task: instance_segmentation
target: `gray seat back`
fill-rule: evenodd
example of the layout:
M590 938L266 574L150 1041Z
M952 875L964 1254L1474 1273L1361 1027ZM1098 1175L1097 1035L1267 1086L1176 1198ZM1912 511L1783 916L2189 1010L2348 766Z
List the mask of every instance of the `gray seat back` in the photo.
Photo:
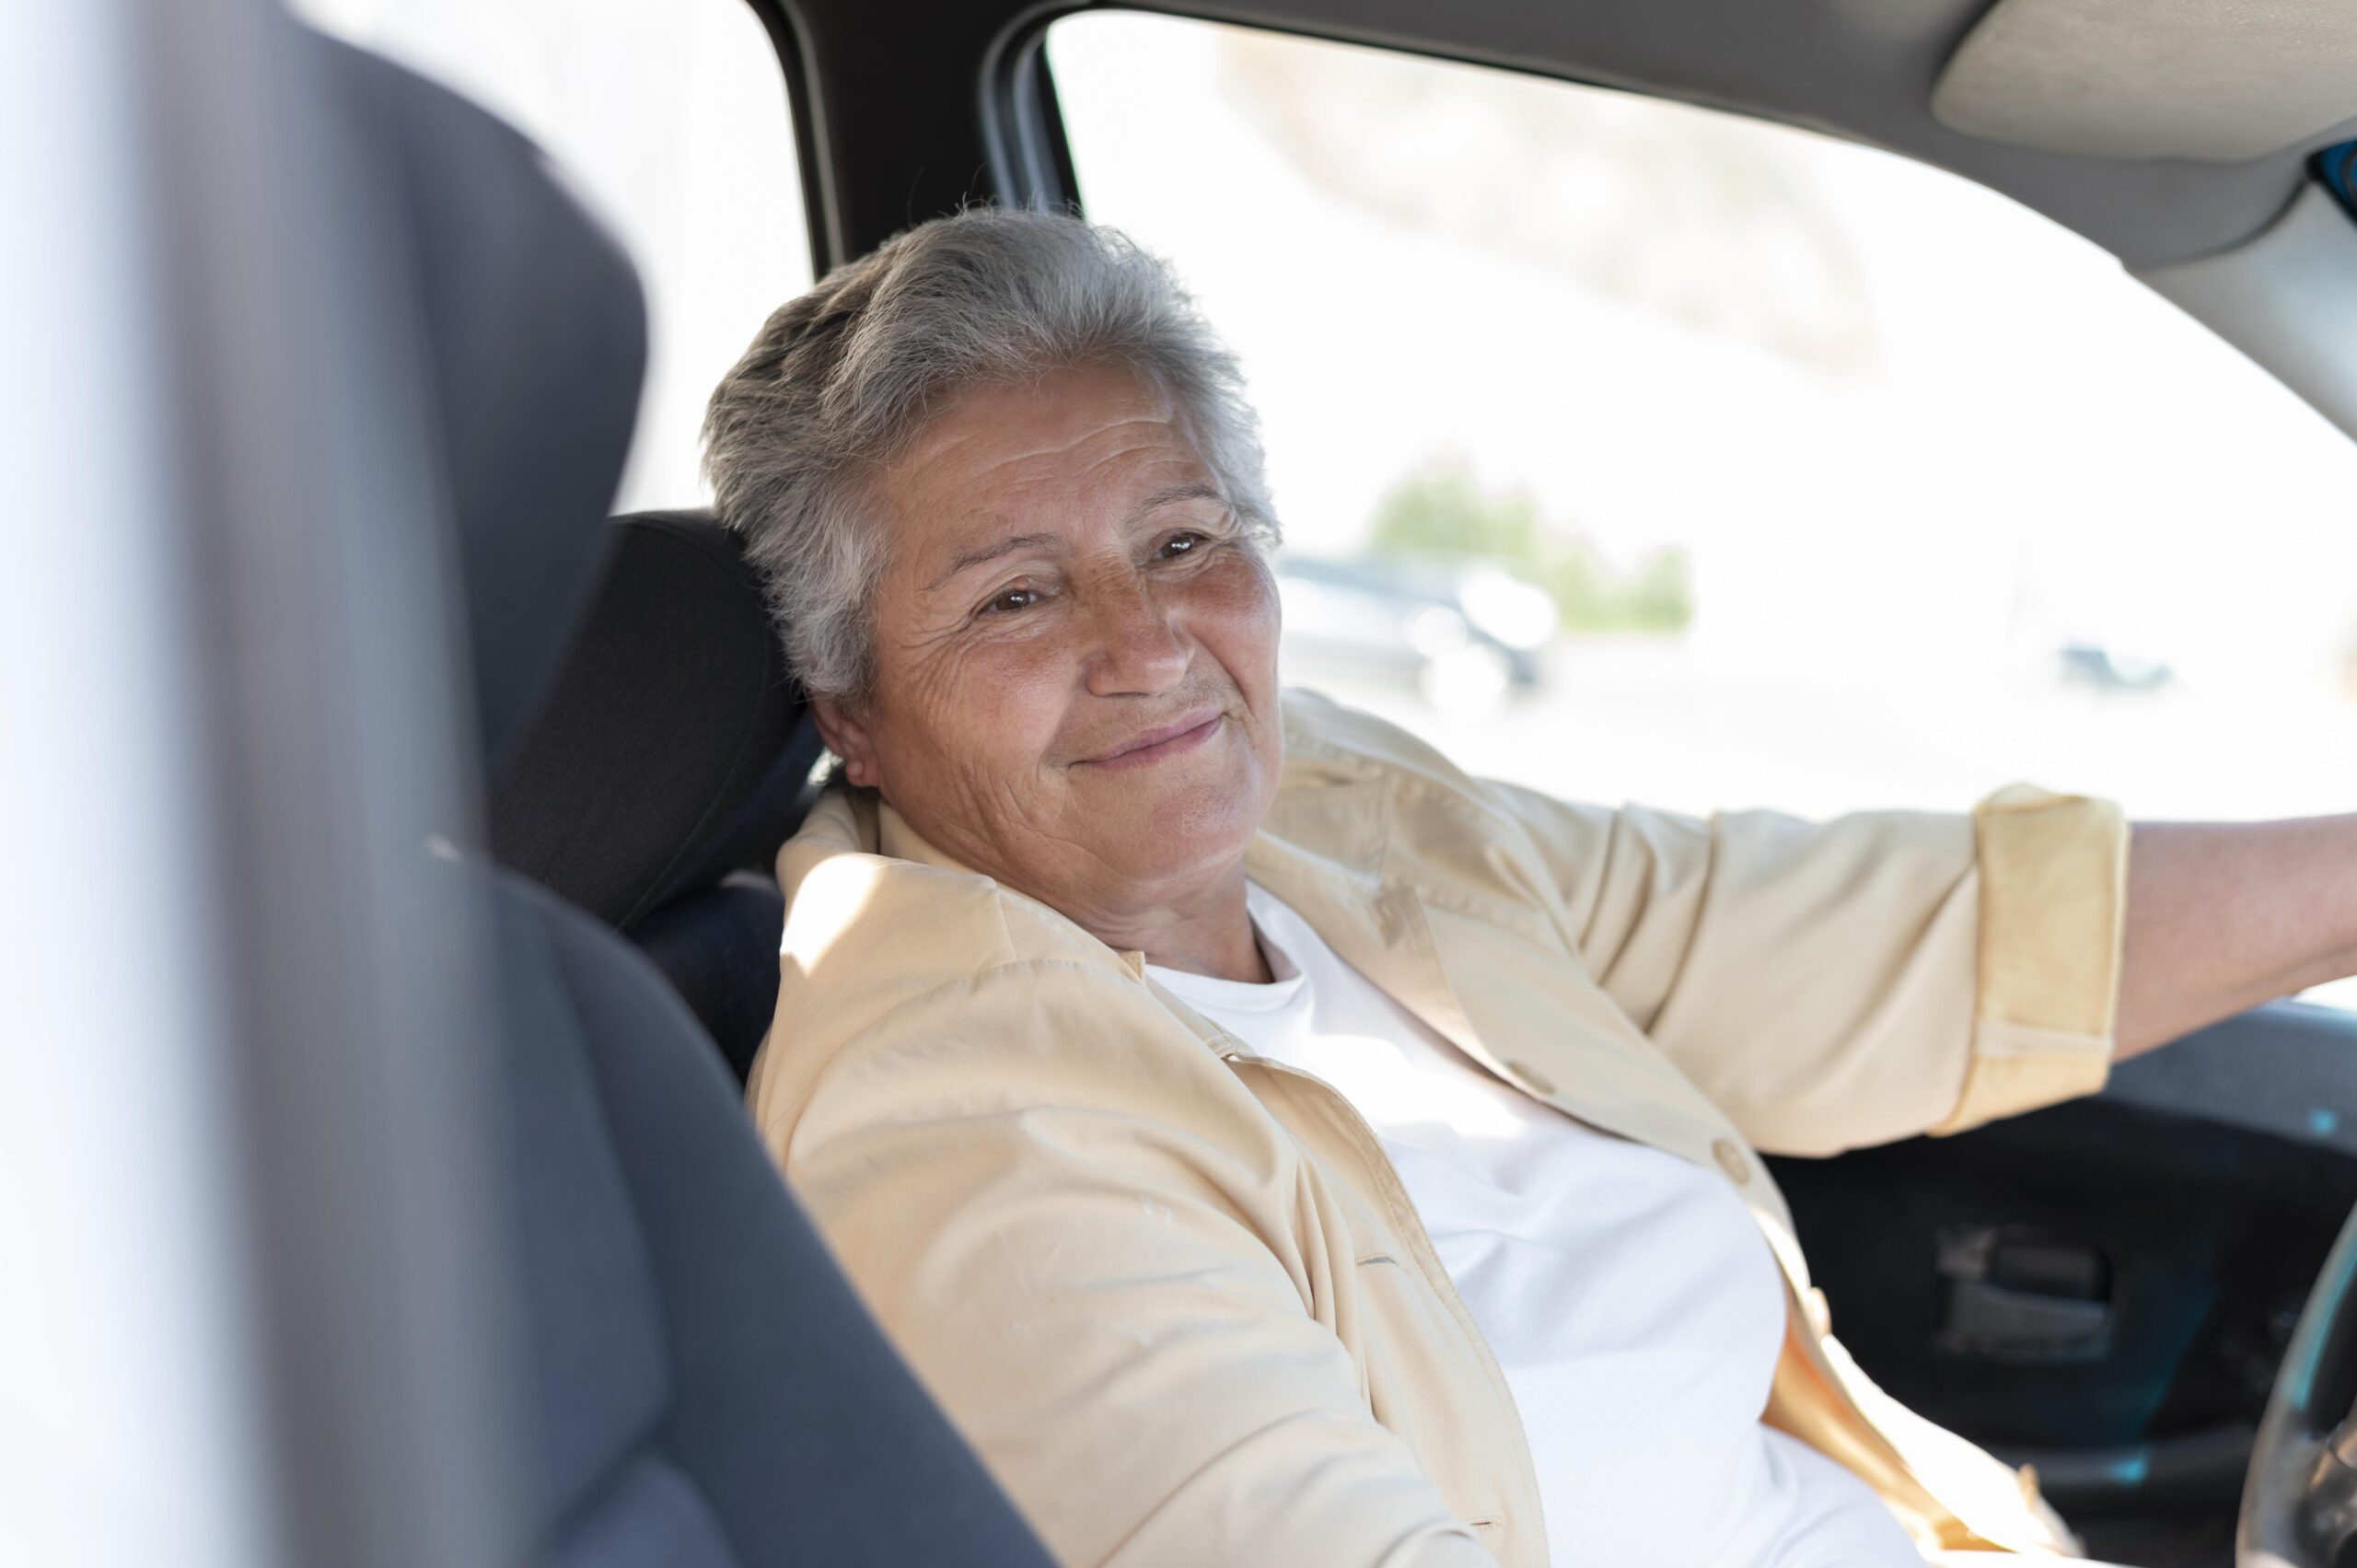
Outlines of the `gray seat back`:
M609 925L518 875L488 871L498 934L508 1214L522 1269L531 1405L528 1531L531 1556L581 1568L699 1568L742 1564L1045 1564L1037 1542L870 1320L759 1145L712 1042L664 980ZM462 99L368 55L323 43L348 88L345 100L390 147L416 256L420 305L442 398L485 756L513 758L613 536L601 518L626 447L644 353L642 306L629 264L551 180L528 142Z
M806 809L810 772L823 750L815 726L789 674L756 576L733 533L702 511L673 511L617 518L604 571L534 716L491 781L490 843L499 861L632 937L689 1005L741 1083L773 1013L778 991L775 954L784 907L770 869L777 849Z

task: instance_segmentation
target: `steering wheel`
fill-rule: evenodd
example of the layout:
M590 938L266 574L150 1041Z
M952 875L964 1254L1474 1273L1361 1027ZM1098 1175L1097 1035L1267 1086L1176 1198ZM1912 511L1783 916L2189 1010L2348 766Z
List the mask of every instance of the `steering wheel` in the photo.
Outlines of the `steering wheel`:
M2352 1212L2325 1261L2282 1360L2255 1443L2235 1533L2236 1568L2357 1568L2357 1212Z

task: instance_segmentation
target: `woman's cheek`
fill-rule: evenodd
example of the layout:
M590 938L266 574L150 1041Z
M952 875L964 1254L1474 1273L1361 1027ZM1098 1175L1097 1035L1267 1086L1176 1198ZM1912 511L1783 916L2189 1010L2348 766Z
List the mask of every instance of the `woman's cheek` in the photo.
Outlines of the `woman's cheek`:
M994 749L1035 750L1055 736L1061 727L1067 701L1075 682L1069 658L1047 639L1002 642L973 650L961 665L958 706L964 714L979 716L990 731L985 742Z
M1247 557L1209 575L1204 585L1204 622L1223 664L1241 684L1257 678L1265 682L1273 679L1276 648L1281 628L1281 610L1272 575L1257 558Z

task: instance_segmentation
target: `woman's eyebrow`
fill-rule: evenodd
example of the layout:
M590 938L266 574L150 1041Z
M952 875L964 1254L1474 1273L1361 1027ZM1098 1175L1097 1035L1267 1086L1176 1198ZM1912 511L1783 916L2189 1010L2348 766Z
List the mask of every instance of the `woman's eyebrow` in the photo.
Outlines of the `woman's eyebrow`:
M1204 499L1224 501L1224 494L1215 485L1201 481L1190 481L1166 487L1145 496L1131 513L1128 522L1133 524L1144 519L1160 507L1182 501Z
M1045 546L1054 541L1054 535L1034 532L1005 537L994 542L967 551L956 557L946 571L926 587L928 592L938 588L970 568L1025 549Z
M1025 549L1044 546L1053 542L1054 535L1036 532L1009 536L959 553L943 573L925 587L928 592L938 589L966 570ZM1146 495L1131 512L1127 524L1134 525L1163 506L1188 500L1225 500L1217 486L1196 480L1168 486Z

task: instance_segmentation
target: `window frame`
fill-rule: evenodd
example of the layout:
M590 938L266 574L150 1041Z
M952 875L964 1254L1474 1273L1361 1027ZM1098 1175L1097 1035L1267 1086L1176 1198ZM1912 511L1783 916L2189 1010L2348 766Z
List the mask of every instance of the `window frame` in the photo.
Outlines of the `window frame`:
M1126 13L1246 29L1271 36L1380 50L1411 59L1471 66L1596 90L1618 92L1804 131L1898 156L2017 202L2021 198L1965 170L1934 163L1907 149L1874 145L1828 125L1564 72L1403 43L1396 39L1337 29L1312 29L1176 6L1054 0L1019 14L993 35L985 55L978 99L992 184L1008 204L1087 213L1045 52L1048 33L1056 22L1083 14ZM2357 143L2343 143L2309 156L2285 209L2309 186L2328 193L2357 224ZM748 0L764 15L785 8L785 0ZM2264 228L2247 237L2243 244L2258 238Z
M784 90L788 121L800 186L805 230L814 280L850 258L831 164L822 154L826 145L824 122L819 110L823 99L821 80L813 69L807 26L799 7L780 0L743 0L767 35Z

